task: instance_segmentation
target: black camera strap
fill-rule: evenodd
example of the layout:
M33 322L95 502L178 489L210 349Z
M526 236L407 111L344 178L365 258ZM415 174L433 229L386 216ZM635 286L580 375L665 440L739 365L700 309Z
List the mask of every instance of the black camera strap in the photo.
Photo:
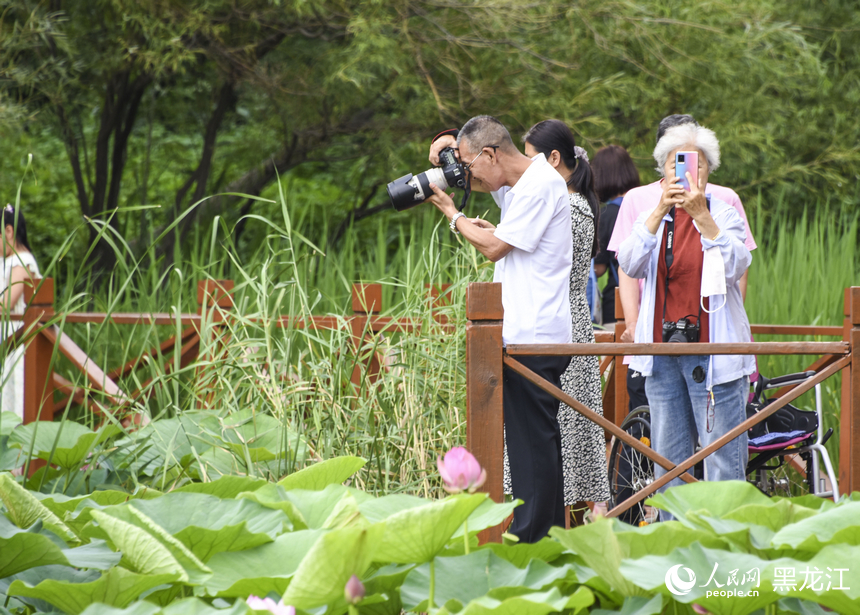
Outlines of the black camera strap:
M669 212L670 219L666 223L666 228L665 232L666 238L666 245L664 257L666 268L664 300L662 320L665 322L667 307L667 302L669 287L669 281L673 256L674 233L675 225L675 206Z
M470 197L471 191L470 181L467 181L466 185L464 189L464 193L460 204L458 208L458 211L462 212L466 205Z
M673 206L669 213L669 220L665 223L666 245L664 259L666 266L664 301L662 321L665 322L667 307L667 303L671 268L674 258L673 251L675 240L675 218L676 208ZM699 300L699 309L696 324L699 325L701 320L702 306L702 302ZM706 194L706 200L708 209L710 212L710 196Z

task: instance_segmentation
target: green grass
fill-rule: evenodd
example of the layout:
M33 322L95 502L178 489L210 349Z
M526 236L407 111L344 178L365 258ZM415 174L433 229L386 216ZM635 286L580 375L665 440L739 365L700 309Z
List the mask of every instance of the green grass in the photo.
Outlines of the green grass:
M249 220L260 239L252 250L232 245L233 230L217 220L210 228L198 228L173 268L160 268L151 252L135 258L119 236L112 238L122 258L112 278L94 290L86 269L57 258L43 267L44 274L62 279L55 303L58 312L195 312L197 280L228 277L236 281L234 317L223 328L205 324L202 333L203 378L197 373L201 365L180 366L178 345L155 357L119 384L124 391L144 391L133 410L157 421L204 409L225 420L230 417L267 415L277 418L284 434L297 434L308 443L308 455L255 462L247 447L224 451L233 460L185 461L162 449L157 469L138 477L129 468L140 467L128 460L157 453L153 450L123 451L125 462L115 464L107 481L130 486L139 481L165 488L229 471L272 479L315 459L351 454L370 460L358 476L359 484L371 492L435 493L435 456L465 441L465 289L469 282L491 280L492 268L471 246L461 246L429 207L412 210L408 224L387 225L385 216L364 222L332 249L323 248L329 230L304 209L294 214L284 190L276 201L260 204L267 215ZM858 280L857 217L834 211L791 226L778 216L751 216L759 248L754 254L747 304L751 322L781 324L841 324L842 289ZM335 332L276 327L278 315L350 314L350 288L357 281L380 281L384 289L384 315L419 319L424 325L417 334L368 334L357 359L345 320ZM103 369L118 366L182 330L180 326L83 325L58 323ZM428 282L452 284L452 306L443 309L458 331L448 334L431 318L425 286ZM838 430L827 446L838 464L839 380L831 379L824 386L826 425ZM358 389L349 382L354 366L378 351L389 368L375 382L363 371ZM762 374L775 375L804 368L808 358L766 357L759 362ZM43 476L38 486L45 490L74 490L76 482ZM94 425L100 420L79 406L69 406L63 417ZM83 376L62 358L56 370L79 386L86 387ZM763 212L764 203L751 203L748 210Z
M844 288L860 284L860 251L858 247L858 214L851 208L826 204L809 210L798 223L791 223L777 202L770 216L765 216L760 198L750 209L758 214L750 220L759 247L754 253L749 279L746 307L751 322L760 324L821 325L843 325ZM823 407L825 428L833 428L835 432L827 444L833 463L838 465L841 374L830 378L822 384ZM784 357L770 356L758 358L759 371L767 377L802 371L818 357ZM794 405L810 409L814 408L814 396L811 392L802 396ZM787 341L786 336L756 336L757 341ZM812 341L838 341L832 337L805 337L800 339Z

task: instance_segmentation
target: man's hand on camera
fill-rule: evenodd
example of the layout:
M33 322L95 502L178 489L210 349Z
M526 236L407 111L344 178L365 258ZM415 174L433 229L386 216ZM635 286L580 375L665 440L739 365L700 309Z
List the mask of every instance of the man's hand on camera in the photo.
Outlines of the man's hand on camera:
M429 186L434 194L426 200L435 206L450 220L457 211L453 200L454 192L450 196L440 189L434 184L430 182Z
M457 230L465 241L471 244L484 256L494 263L505 257L514 247L495 236L495 228L492 224L478 218L469 220L464 217L457 220ZM451 197L431 182L430 186L434 194L426 200L433 203L449 220L458 212Z
M443 135L432 143L429 154L429 160L432 165L439 166L439 153L446 147L451 147L455 149L455 155L459 161L459 153L457 150L457 142L455 137L451 135Z

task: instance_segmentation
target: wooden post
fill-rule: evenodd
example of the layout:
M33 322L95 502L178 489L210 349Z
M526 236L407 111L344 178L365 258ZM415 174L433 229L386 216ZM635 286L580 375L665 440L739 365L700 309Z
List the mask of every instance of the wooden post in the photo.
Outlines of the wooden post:
M448 316L446 315L437 313L437 308L451 305L451 295L449 291L451 284L447 283L439 284L431 284L429 283L424 285L428 292L428 299L433 319L442 324L448 324Z
M607 418L614 421L616 425L620 426L628 414L629 398L627 387L627 378L628 368L624 361L624 357L618 356L615 361L614 378L615 391L614 400L614 412L612 416ZM615 329L615 339L616 343L621 342L621 337L626 329L626 323L624 317L619 288L615 288L615 314L616 318ZM607 412L606 407L603 412Z
M25 424L40 420L53 421L53 407L54 385L52 376L51 361L53 350L53 343L41 332L32 337L26 346L24 360L24 415L23 420ZM41 326L40 319L44 316L54 316L54 282L52 278L46 278L39 280L25 280L24 298L27 305L24 315L22 328L28 338Z
M354 283L352 290L352 307L354 315L351 324L352 337L357 359L351 377L351 381L356 387L360 388L362 380L362 363L360 359L361 350L369 318L378 315L382 309L382 284L362 284ZM381 370L381 365L375 352L366 363L367 377L370 382L375 382Z
M487 472L487 480L482 489L496 502L504 502L503 483L503 364L501 283L470 283L466 290L466 314L468 321L466 328L467 427L467 447ZM479 540L483 543L490 541L501 542L503 529L500 525L483 531L479 535Z
M860 287L845 288L844 309L843 339L851 345L851 365L842 371L842 385L840 429L840 493L850 493L860 490L860 360L857 355L860 351Z
M211 309L216 306L225 310L233 308L234 304L232 295L235 285L234 281L230 280L202 280L198 282L197 297L198 307Z
M234 306L232 293L235 287L234 280L200 280L198 284L197 294L198 314L209 313L208 321L214 327L210 330L209 345L203 344L202 330L198 331L199 340L184 353L181 359L181 364L196 359L213 362L219 356L222 343L219 338L223 335L223 327L217 324L223 321L223 316L220 311L231 310ZM198 391L209 390L199 401L201 408L209 408L214 404L215 392L213 386L214 382L204 382L213 371L211 366L200 366L195 371L195 378L198 384ZM204 356L199 355L201 347L205 348L209 347Z

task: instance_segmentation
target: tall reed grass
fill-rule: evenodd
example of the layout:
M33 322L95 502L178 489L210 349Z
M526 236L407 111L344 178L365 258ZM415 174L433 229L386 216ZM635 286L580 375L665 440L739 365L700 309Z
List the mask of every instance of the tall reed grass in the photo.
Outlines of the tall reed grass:
M225 326L207 318L201 333L200 363L183 366L178 344L141 362L141 367L119 382L124 391L141 391L132 408L153 421L146 442L131 436L93 447L93 455L106 460L98 480L130 488L140 482L167 490L191 480L210 480L222 474L244 474L267 478L278 477L314 459L354 453L370 460L356 480L367 490L379 493L406 491L430 496L436 489L430 478L436 454L465 441L464 300L467 283L491 280L492 267L469 246L460 244L429 208L414 210L409 224L393 227L367 220L363 233L376 241L358 241L354 232L346 233L336 249L327 250L320 239L329 233L324 223L318 237L306 237L319 223L291 210L289 196L283 187L275 201L260 202L265 214L249 219L263 239L252 251L233 245L233 229L217 218L209 228L199 228L171 268L161 268L152 249L138 256L107 225L100 228L115 243L120 262L111 279L94 289L86 271L57 257L44 267L44 275L62 278L56 302L57 314L75 311L122 312L194 312L197 281L227 277L236 281L235 305ZM842 289L858 281L857 214L840 213L828 216L815 215L796 224L760 213L751 220L759 244L750 276L747 307L752 322L783 324L841 324ZM419 319L424 326L414 334L368 332L357 356L346 321L335 331L277 327L279 315L348 314L351 284L358 281L378 281L384 285L384 315ZM121 365L183 330L181 326L66 324L60 316L58 323L103 369ZM277 419L276 441L294 454L262 455L245 435L228 436L250 424L256 429L262 416ZM459 332L447 334L432 317L425 288L427 282L451 284L451 305L440 309ZM376 351L386 367L379 379L370 378L364 369L358 388L349 381L354 367ZM774 375L804 368L804 359L769 357L759 360L761 373ZM835 378L825 384L826 424L838 429L839 384ZM56 369L98 402L102 398L65 359L57 359ZM35 487L72 493L81 483L44 472ZM105 419L70 403L60 417L94 426ZM221 440L199 427L201 410L218 419ZM827 444L838 461L838 434ZM765 211L760 203L749 206L749 211ZM167 432L158 425L179 426Z
M747 205L755 215L749 220L759 247L753 254L753 263L750 270L746 307L751 322L767 324L816 325L843 325L844 288L860 284L860 251L857 247L860 215L852 204L836 204L826 201L807 210L798 222L789 218L786 208L778 198L768 209L760 196ZM834 428L834 434L826 445L835 463L838 461L841 374L824 381L822 387L825 428ZM767 376L803 371L816 357L783 357L772 356L758 358L759 371ZM811 392L799 398L798 405L813 409L814 399ZM758 336L756 341L785 341L783 336ZM799 339L835 342L835 338L804 337Z

